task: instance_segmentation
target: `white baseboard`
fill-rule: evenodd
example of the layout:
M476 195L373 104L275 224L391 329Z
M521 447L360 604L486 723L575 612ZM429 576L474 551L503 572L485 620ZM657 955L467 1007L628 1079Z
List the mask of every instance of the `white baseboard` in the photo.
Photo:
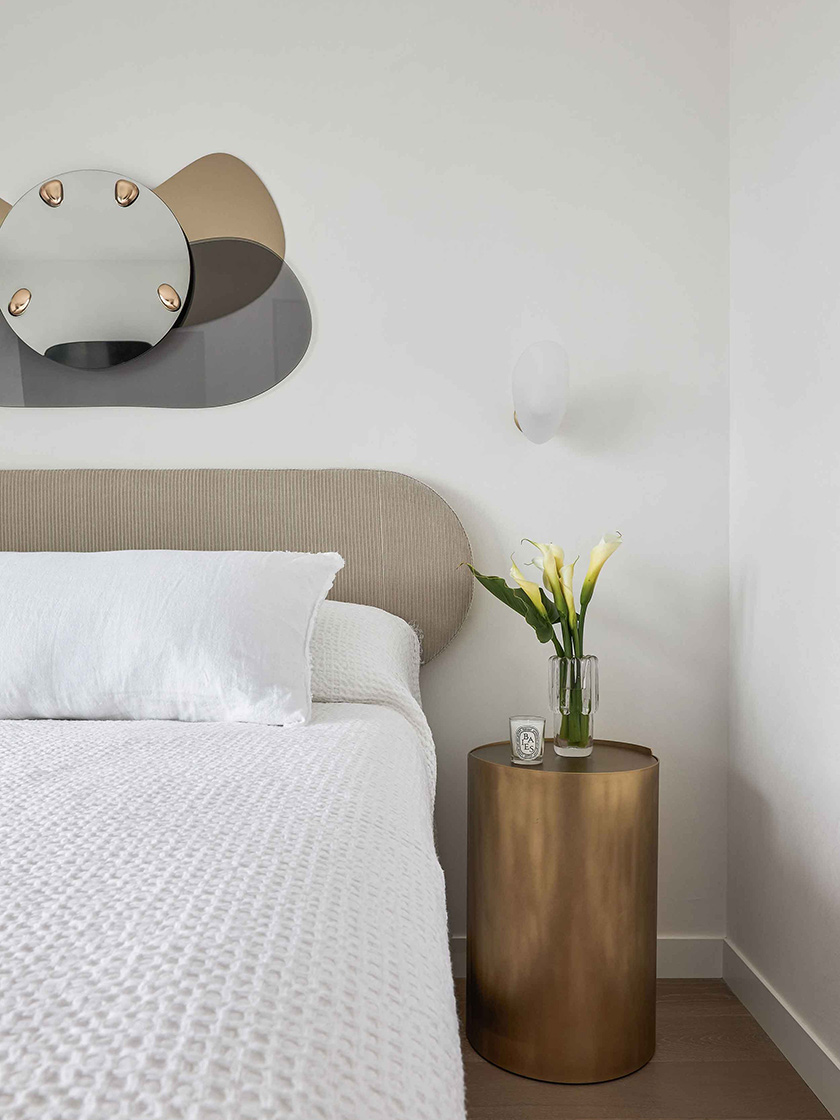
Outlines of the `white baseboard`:
M662 978L720 978L722 974L722 952L723 940L718 937L659 937L657 943L657 975ZM450 947L454 977L459 978L466 976L466 939L463 935L450 938Z
M659 936L657 940L657 976L661 978L720 978L722 974L722 953L723 939L718 937Z
M726 940L723 947L723 977L729 986L802 1077L833 1117L840 1119L840 1059L829 1051L799 1018L793 1010L762 975L754 968L732 943Z

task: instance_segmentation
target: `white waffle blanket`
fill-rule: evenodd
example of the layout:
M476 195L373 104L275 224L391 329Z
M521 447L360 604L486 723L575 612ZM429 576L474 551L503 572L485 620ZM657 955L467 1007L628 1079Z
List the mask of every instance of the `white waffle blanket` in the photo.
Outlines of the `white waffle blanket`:
M17 1120L464 1120L463 1081L448 951L443 881L431 838L432 762L424 721L380 704L318 704L310 727L290 730L250 725L125 722L0 722L0 1118Z

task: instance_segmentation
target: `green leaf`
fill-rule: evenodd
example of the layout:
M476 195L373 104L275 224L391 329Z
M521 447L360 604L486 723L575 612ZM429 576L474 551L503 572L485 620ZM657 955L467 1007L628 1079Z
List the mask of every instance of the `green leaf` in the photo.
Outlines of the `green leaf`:
M474 576L491 594L522 616L535 631L538 639L543 644L552 640L554 632L550 621L540 614L525 592L520 588L511 588L502 577L484 575L476 570L471 564L467 564ZM550 620L552 612L557 613L553 603L549 612L549 601L541 590L541 596Z
M561 615L552 598L546 594L544 590L540 588L540 593L542 601L547 613L549 622L553 625L560 621Z
M520 600L517 596L517 592L522 592L519 588L511 588L502 577L484 575L476 570L471 564L467 564L476 579L492 594L501 601L524 616L526 612Z

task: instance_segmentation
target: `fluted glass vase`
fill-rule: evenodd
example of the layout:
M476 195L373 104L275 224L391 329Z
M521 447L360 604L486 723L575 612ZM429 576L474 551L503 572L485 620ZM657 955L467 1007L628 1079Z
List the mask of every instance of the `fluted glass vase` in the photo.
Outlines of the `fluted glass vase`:
M562 658L555 656L550 659L550 701L554 719L554 750L557 755L569 757L586 757L592 753L594 716L599 703L598 662L596 657L588 655L578 658Z

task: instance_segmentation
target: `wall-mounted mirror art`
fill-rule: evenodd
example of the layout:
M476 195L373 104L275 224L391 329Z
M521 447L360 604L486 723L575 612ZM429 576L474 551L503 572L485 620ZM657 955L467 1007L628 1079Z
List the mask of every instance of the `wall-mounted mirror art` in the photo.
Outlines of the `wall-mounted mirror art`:
M13 206L0 200L0 405L35 406L141 405L171 407L202 407L232 403L260 394L284 379L303 358L311 338L311 312L302 286L285 260L285 234L278 210L258 175L232 155L213 154L196 161L153 190L119 173L91 170L72 171L35 185Z

